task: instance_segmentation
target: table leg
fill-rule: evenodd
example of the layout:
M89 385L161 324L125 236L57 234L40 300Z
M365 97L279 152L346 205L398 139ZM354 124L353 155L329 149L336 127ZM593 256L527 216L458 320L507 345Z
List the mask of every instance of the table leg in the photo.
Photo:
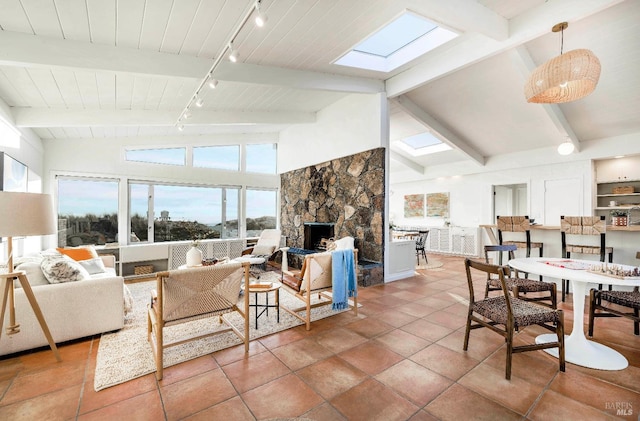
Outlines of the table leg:
M583 282L577 282L571 281L573 292L573 300L574 322L573 330L569 336L565 336L565 358L567 362L586 367L603 370L620 370L625 369L628 365L627 359L617 351L611 348L591 340L587 340L584 330L583 316L584 312L584 304L587 284ZM536 337L536 344L544 343L558 340L555 334L546 334ZM551 348L544 351L558 358L558 348Z

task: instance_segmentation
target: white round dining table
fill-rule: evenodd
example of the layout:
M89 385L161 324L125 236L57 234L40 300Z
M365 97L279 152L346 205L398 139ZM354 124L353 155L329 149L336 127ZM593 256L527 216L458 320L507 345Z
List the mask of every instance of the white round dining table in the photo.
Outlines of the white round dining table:
M599 284L621 286L640 286L640 278L618 278L590 272L588 270L591 266L601 264L595 261L572 259L533 257L531 258L519 258L510 260L508 265L516 270L558 279L566 279L570 280L573 292L574 325L571 334L565 337L565 358L567 362L590 368L605 370L622 370L628 366L628 360L617 351L607 346L586 338L584 328L584 323L580 323L585 310L585 298L588 284ZM536 337L536 343L545 343L557 340L556 334L544 334ZM552 355L558 357L558 348L553 348L544 350Z

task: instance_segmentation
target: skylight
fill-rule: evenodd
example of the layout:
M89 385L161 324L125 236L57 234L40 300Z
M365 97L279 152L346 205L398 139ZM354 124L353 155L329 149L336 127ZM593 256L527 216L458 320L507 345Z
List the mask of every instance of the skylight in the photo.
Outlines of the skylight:
M425 132L402 139L394 142L394 145L413 156L421 156L438 152L446 151L452 149L448 145L443 143L437 138L429 132Z
M368 37L334 63L341 65L385 72L389 72L458 36L455 32L440 27L434 22L410 12L406 12Z

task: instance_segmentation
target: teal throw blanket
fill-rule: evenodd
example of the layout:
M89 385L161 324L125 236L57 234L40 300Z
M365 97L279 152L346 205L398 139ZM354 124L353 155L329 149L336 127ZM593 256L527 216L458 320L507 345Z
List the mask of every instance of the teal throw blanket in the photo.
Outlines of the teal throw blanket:
M354 260L354 252L351 248L344 250L337 250L332 252L332 294L333 298L332 309L337 310L343 310L348 308L348 297L353 297L357 296L357 284Z

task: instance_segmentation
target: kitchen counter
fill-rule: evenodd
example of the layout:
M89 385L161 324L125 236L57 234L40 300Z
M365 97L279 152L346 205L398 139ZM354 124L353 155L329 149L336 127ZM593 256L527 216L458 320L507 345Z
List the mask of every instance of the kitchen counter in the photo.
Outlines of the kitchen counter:
M632 265L636 266L640 263L636 258L636 253L640 251L640 234L640 225L622 226L607 225L606 230L606 246L614 248L613 259L615 263ZM546 225L531 225L531 242L542 242L544 245L544 257L562 257L561 245L560 226ZM485 224L480 226L486 234L483 239L483 244L498 244L496 229L498 225L492 224ZM585 243L590 244L597 245L597 236L585 236ZM577 258L585 258L592 259L588 255L576 255ZM595 237L589 239L586 237ZM516 253L522 253L521 250Z

